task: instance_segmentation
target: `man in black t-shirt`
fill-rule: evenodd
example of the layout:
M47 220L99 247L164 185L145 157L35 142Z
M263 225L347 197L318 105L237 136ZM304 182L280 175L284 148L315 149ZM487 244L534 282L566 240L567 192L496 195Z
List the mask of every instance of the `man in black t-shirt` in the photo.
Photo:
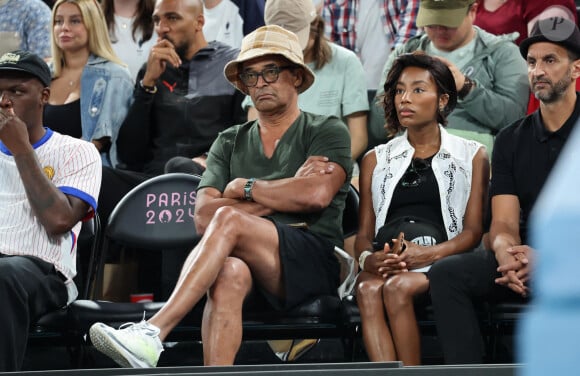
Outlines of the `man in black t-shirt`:
M492 219L489 235L489 248L449 257L433 265L429 275L436 324L446 363L481 363L483 359L483 349L480 330L473 302L484 299L494 300L517 299L525 302L529 294L530 269L534 251L527 245L527 223L530 212L557 158L580 115L580 106L575 89L575 81L580 75L580 32L575 24L563 19L551 18L537 22L529 38L520 43L520 52L527 62L529 83L534 94L540 101L540 109L506 128L498 134L494 145L492 169L491 196Z

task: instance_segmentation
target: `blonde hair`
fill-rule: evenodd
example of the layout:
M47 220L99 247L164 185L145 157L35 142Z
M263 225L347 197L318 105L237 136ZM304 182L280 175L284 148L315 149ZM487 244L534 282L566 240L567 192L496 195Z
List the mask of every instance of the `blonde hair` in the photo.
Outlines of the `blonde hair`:
M127 66L115 53L112 48L104 16L101 8L96 0L58 0L53 7L51 19L51 46L53 61L54 77L58 77L61 73L62 69L65 64L63 51L56 43L56 35L54 35L55 16L59 6L65 3L70 3L76 5L79 9L83 19L83 23L87 31L89 52L92 54L123 66Z

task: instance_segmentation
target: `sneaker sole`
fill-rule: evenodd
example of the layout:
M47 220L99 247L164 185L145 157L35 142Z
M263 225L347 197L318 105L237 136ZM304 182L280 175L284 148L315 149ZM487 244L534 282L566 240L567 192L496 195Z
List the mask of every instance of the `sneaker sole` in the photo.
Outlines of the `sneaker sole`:
M153 367L144 361L134 357L128 349L123 344L119 342L112 336L108 335L97 326L92 326L89 331L90 338L95 348L113 360L119 365L124 368L151 368Z

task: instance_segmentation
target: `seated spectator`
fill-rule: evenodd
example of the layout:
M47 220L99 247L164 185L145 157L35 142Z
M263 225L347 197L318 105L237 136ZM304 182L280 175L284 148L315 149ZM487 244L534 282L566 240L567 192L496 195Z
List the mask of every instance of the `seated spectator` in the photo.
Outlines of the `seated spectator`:
M382 78L382 69L391 51L395 48L403 44L410 38L418 34L419 30L416 25L416 18L420 0L372 0L368 1L352 0L317 0L323 3L321 12L326 25L325 33L331 41L355 52L360 59L367 77L367 88L375 93Z
M298 105L298 94L312 85L315 76L304 63L301 48L296 35L278 26L263 26L244 38L239 56L225 66L225 76L239 90L255 99L259 119L223 130L212 146L207 159L207 167L198 190L195 212L196 229L203 237L190 254L181 272L177 286L163 308L149 320L117 330L100 323L94 324L90 330L91 339L96 348L124 367L155 367L162 349L162 341L203 296L207 295L202 324L204 359L206 365L232 365L242 340L242 304L253 290L278 310L288 309L314 296L337 293L340 270L333 248L342 245L341 219L351 173L350 140L345 126L339 119L302 112Z
M150 50L157 40L157 35L154 31L154 26L152 16L155 0L142 0L134 1L112 0L102 0L101 3L113 49L117 56L128 66L132 80L136 80L135 79L139 70L147 60Z
M526 302L530 294L531 269L535 260L535 251L528 246L528 219L537 198L571 132L577 125L580 115L580 101L575 90L575 81L580 75L580 32L575 24L565 19L546 19L537 22L529 37L518 46L522 56L527 60L529 84L533 92L541 100L540 109L506 127L497 135L493 155L491 186L491 226L489 234L490 249L479 249L474 252L451 256L434 264L430 272L430 289L438 335L442 346L446 363L481 363L483 359L483 346L474 301L513 301Z
M147 179L164 173L166 163L173 157L180 156L189 161L195 157L198 162L188 172L201 174L204 169L206 153L219 132L243 120L245 116L241 108L242 95L236 91L221 74L226 63L234 58L239 51L219 42L207 42L202 31L204 21L202 0L161 0L156 3L153 15L156 32L160 38L153 47L149 55L147 64L139 72L133 95L134 100L120 129L117 144L122 170L104 169L103 178L108 183L103 185L100 202L105 219L115 205L130 189ZM168 172L180 171L179 160L169 167Z
M501 129L525 114L528 95L525 61L517 54L517 47L513 42L513 36L495 36L473 25L478 6L475 0L421 0L417 20L417 26L425 27L425 34L411 39L402 46L396 48L389 58L384 69L385 77L395 59L401 54L421 50L438 57L447 64L455 78L458 95L458 105L448 119L448 131L453 134L478 141L485 145L488 151L492 151L494 135Z
M418 365L421 359L418 327L414 312L414 299L426 294L429 288L429 267L448 256L473 249L481 241L483 214L489 176L489 160L482 144L449 134L445 131L446 117L454 108L458 100L453 74L439 59L418 52L399 56L394 62L385 84L384 104L388 131L392 134L405 132L366 154L361 165L361 198L359 220L360 224L355 243L361 271L357 281L356 296L360 310L365 348L371 361L388 361L401 360L406 365Z
M238 6L232 0L205 0L203 4L204 6L204 13L205 23L203 29L203 33L208 41L216 40L235 48L240 48L242 39L244 37L243 30L244 21L240 15Z
M316 75L316 81L313 86L299 96L299 105L301 110L321 115L332 115L343 118L349 129L351 136L351 148L352 158L356 159L365 151L368 140L366 124L368 107L364 70L360 62L354 53L327 40L324 36L324 21L317 14L312 0L300 0L293 2L282 0L267 0L265 11L265 19L266 25L276 25L281 26L298 35L306 63ZM255 109L249 108L248 119L256 119ZM252 106L251 99L247 98L243 106Z
M44 116L45 124L54 130L67 135L92 142L101 153L104 165L113 166L117 163L115 141L120 127L126 115L131 101L132 81L126 66L113 52L100 6L93 0L58 0L53 8L52 17L53 30L52 35L52 61L53 79L50 85L52 94L45 108Z
M76 241L81 228L81 220L92 216L96 208L96 199L100 184L101 164L98 152L90 143L59 134L43 126L43 107L49 100L51 75L49 68L39 56L26 51L14 51L0 56L0 159L0 180L3 184L0 199L0 299L2 303L0 327L0 372L19 371L22 366L30 327L42 314L65 307L79 295L73 279L76 274Z
M478 5L474 24L484 30L496 35L507 34L515 32L520 34L514 42L519 45L521 41L528 37L528 33L532 28L536 21L542 19L552 17L560 17L569 19L571 21L576 22L577 18L576 6L574 0L552 0L548 2L544 0L477 0Z
M0 0L0 55L16 49L31 51L47 60L50 56L50 8L40 0Z

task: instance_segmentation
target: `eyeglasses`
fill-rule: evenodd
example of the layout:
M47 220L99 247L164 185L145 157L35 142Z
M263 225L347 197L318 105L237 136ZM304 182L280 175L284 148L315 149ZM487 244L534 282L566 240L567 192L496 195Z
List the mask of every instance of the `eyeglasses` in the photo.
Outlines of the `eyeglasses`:
M293 69L293 66L274 66L263 69L261 72L253 72L251 71L238 74L240 78L246 87L253 87L257 85L258 79L261 76L266 83L273 83L278 80L280 71L287 69Z
M423 181L423 175L420 173L427 171L431 166L429 160L422 159L418 158L414 158L411 163L410 167L403 176L401 180L401 186L406 188L415 187L419 186Z

